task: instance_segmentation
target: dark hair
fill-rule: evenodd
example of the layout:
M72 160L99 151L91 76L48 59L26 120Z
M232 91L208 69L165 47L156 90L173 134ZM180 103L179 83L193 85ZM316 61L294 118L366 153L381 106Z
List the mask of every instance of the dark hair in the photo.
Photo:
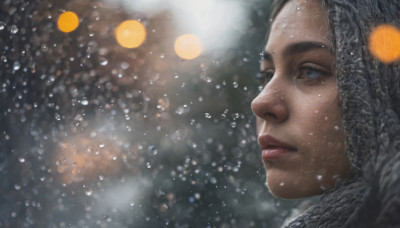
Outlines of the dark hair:
M271 28L271 26L276 17L280 11L283 7L289 0L276 0L274 1L273 1L271 10L269 19L269 23L267 25L267 29L266 34L264 38L264 43L267 43Z
M283 7L289 0L275 0L272 4L272 10L270 16L270 20L271 22L275 19L277 15Z
M267 27L267 30L265 38L265 43L267 43L270 32L271 26L273 22L274 21L281 10L285 5L288 2L294 0L274 0L272 4L272 7L269 19L269 23ZM331 34L328 34L328 37L331 38ZM322 1L322 5L324 6L324 1ZM333 49L332 44L330 48ZM329 28L330 30L334 28ZM328 18L327 18L328 20L330 19ZM333 43L332 41L331 44Z

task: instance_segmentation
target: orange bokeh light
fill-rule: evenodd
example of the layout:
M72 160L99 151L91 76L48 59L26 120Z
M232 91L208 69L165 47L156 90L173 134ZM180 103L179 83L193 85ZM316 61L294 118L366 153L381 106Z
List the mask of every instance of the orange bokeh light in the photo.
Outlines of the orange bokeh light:
M68 11L61 14L58 19L58 27L60 31L67 33L74 31L79 25L79 20L78 15L71 11Z
M400 30L394 26L385 24L387 25L380 25L374 29L370 35L369 40L369 49L373 56L374 56L378 59L384 63L388 64L394 62L400 58Z
M187 60L193 59L197 57L201 54L202 50L202 44L199 38L193 34L184 34L176 39L174 48L176 53L180 58L185 59L189 59Z
M138 47L145 41L146 37L146 30L143 24L138 21L134 20L127 20L118 25L118 26L115 31L115 37L117 41L122 47L129 48L134 48Z

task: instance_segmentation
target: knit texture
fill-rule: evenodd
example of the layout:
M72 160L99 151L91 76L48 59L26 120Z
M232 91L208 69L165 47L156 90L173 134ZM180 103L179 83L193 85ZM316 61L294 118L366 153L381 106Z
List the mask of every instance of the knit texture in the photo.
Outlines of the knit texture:
M352 170L352 176L325 193L319 201L290 223L287 227L400 227L400 82L400 66L399 61L389 64L383 64L372 56L368 49L368 38L372 30L377 26L383 24L390 24L400 29L400 0L323 0L328 13L332 44L336 54L335 66L341 111L342 123L346 136L346 147Z

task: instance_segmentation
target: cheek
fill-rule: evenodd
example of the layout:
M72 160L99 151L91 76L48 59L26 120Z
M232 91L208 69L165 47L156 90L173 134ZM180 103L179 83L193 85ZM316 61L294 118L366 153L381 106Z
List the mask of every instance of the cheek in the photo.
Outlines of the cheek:
M317 158L325 157L328 158L332 156L342 155L344 152L344 134L341 128L341 123L338 104L337 92L335 86L326 92L318 94L318 99L315 99L309 106L305 108L304 112L309 112L305 117L303 120L305 124L304 128L309 130L308 131L309 142L308 143L309 151ZM308 117L309 121L305 121Z
M307 145L309 155L306 155L310 161L309 170L313 177L317 176L320 181L323 188L331 188L338 180L346 177L349 169L349 165L344 143L345 139L341 126L339 113L336 102L330 106L320 108L321 112L319 116L315 116L315 121L313 125L314 135L310 136L311 140L309 145Z
M269 190L273 195L280 198L289 199L303 198L323 193L323 187L321 187L321 182L317 178L310 175L307 170L296 170L296 172L284 172L274 169L267 171L267 182Z
M304 99L305 101L301 103L299 101L298 110L299 110L298 117L302 120L303 128L302 130L307 130L310 132L306 132L313 138L317 138L318 141L330 138L335 139L342 134L338 134L341 126L338 101L338 98L336 86L333 85L326 87L324 91L315 92L313 95Z
M332 89L329 94L322 92L311 98L306 99L302 104L298 106L297 113L292 113L293 121L293 132L296 136L296 140L300 148L298 160L293 163L291 175L287 177L291 182L293 188L297 190L297 194L304 196L318 194L324 190L333 187L337 181L347 177L349 169L349 164L345 149L344 142L345 137L341 127L337 96L336 90ZM268 181L274 186L275 191L280 190L284 192L283 187L279 185L279 180L273 174Z

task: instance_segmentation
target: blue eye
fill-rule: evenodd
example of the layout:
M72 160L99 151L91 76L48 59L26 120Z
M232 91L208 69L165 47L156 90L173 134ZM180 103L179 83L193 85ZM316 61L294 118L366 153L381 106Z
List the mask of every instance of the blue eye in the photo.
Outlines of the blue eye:
M322 76L325 76L327 73L323 71L310 67L302 67L300 70L299 75L298 77L302 79L308 80L312 80L318 78Z

